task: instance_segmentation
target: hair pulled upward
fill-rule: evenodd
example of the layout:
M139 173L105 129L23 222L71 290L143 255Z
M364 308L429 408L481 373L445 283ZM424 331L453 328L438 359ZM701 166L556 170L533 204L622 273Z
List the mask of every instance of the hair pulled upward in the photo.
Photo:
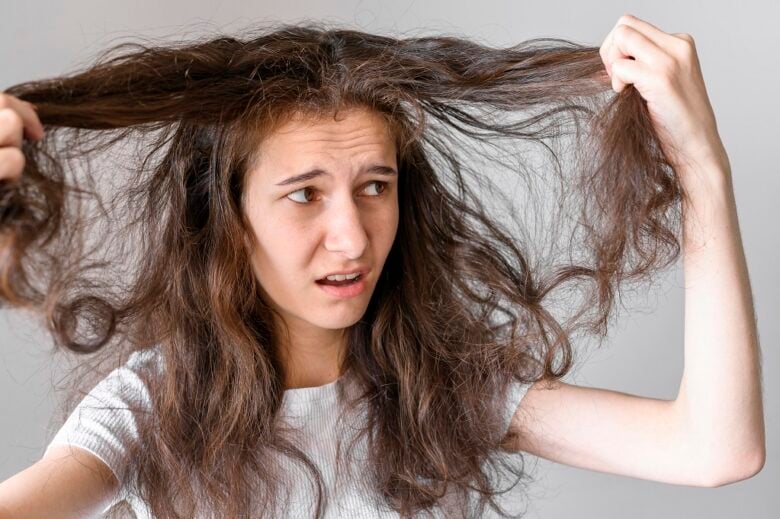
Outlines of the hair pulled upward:
M61 350L85 355L110 352L112 356L158 347L166 369L146 378L153 409L135 411L140 440L127 455L133 484L156 518L192 517L207 510L215 517L272 516L277 496L285 487L273 454L293 457L312 473L319 493L315 517L322 517L327 499L320 472L277 420L283 396L283 368L276 354L272 309L261 296L247 257L251 228L242 211L245 178L263 138L296 113L326 118L355 106L381 113L397 142L400 227L365 316L349 330L347 365L364 390L347 408L365 404L369 418L360 433L370 442L366 479L388 507L407 517L440 505L446 492L479 496L474 515L488 505L498 512L487 466L503 466L503 396L510 382L561 378L573 367L572 337L579 328L604 338L621 284L646 280L678 259L681 185L661 150L641 95L630 86L617 95L612 91L597 48L558 39L534 39L503 49L452 36L396 38L308 23L168 44L121 43L73 75L16 84L4 91L34 104L47 132L43 140L22 144L27 163L20 180L0 190L0 303L39 314ZM570 232L566 248L541 256L541 241L520 224L514 233L487 209L485 202L497 197L512 205L509 220L518 225L522 209L546 218L541 239ZM493 189L499 164L520 180L530 194L534 182L544 182L544 199L558 185L557 209L572 201L571 219L531 195L521 203ZM554 289L572 285L584 296L568 318L554 316ZM519 150L522 143L546 152L552 166L539 166ZM109 207L99 190L115 186ZM567 289L562 301L571 309L574 292ZM116 144L137 146L112 156ZM83 200L95 200L97 211L87 212ZM509 162L498 144L511 143ZM93 158L109 157L95 169Z

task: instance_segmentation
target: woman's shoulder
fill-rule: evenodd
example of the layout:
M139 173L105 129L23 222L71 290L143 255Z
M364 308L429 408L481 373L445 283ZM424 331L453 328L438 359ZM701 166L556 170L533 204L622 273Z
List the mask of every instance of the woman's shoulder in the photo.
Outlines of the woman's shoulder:
M118 480L123 486L127 478L128 461L127 456L131 445L138 440L138 412L145 413L150 411L151 401L147 383L150 376L154 376L162 365L162 357L159 347L130 352L123 362L104 377L82 398L50 441L44 453L44 458L57 445L76 446L87 451L99 459L112 470ZM115 501L124 498L124 495L118 495Z
M161 368L164 363L164 358L162 354L161 346L159 344L152 347L133 351L128 356L123 366L132 370L151 368Z
M149 399L148 384L151 378L159 375L164 364L159 347L150 348L131 352L121 364L110 372L93 388L85 398L100 399L112 403L119 403L141 405L148 405Z

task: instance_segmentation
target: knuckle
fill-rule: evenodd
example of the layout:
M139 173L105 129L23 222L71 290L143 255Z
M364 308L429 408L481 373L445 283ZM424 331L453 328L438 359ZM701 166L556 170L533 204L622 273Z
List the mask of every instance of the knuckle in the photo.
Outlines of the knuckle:
M683 55L688 58L692 58L696 53L696 49L694 44L691 40L691 42L686 42L683 46Z
M692 57L695 53L695 43L692 36L686 33L681 33L674 35L676 36L675 43L675 49L678 54L684 58L688 58Z
M12 128L21 128L23 125L23 121L20 115L14 109L10 108L0 108L0 125L4 126L8 126Z
M692 35L687 33L680 33L679 32L678 37L683 40L689 44L693 45L694 43L694 39Z
M619 24L615 29L615 35L624 38L631 34L632 30L630 26L623 24Z
M619 25L614 29L613 36L613 47L615 46L615 42L625 42L630 36L630 28L625 25Z
M639 40L641 37L641 33L640 33L632 27L627 25L620 25L617 31L618 35L617 36L621 41L626 42L634 43L634 40Z

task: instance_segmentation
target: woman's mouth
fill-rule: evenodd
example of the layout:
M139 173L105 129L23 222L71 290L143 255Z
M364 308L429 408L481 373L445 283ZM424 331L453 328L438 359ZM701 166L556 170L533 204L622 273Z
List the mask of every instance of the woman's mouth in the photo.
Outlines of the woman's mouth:
M363 274L359 274L356 278L352 279L346 279L337 281L335 280L330 280L326 278L321 279L316 281L317 283L334 286L346 286L354 283L358 281L363 278Z
M362 273L357 278L352 280L346 279L339 281L328 280L327 278L316 280L317 285L327 293L336 297L343 298L348 298L356 296L363 292L366 286L366 282Z

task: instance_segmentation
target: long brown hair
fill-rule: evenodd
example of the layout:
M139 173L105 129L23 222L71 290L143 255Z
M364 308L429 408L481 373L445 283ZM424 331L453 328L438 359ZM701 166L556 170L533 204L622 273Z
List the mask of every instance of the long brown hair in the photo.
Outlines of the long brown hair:
M66 76L20 83L4 91L34 104L47 132L44 140L24 143L26 167L18 184L3 184L0 219L0 302L39 314L58 347L89 359L114 358L159 347L166 369L145 378L153 408L136 410L140 441L128 453L133 486L157 518L191 517L208 509L216 517L270 516L283 479L271 454L289 456L309 468L319 490L316 517L322 517L327 499L318 469L278 423L283 394L283 367L275 353L272 309L261 296L244 248L251 229L242 211L244 179L262 139L296 112L323 118L349 107L367 107L382 115L397 140L400 227L364 317L349 329L347 365L363 392L350 406L365 405L369 416L362 431L371 443L366 478L385 503L404 517L435 508L446 491L480 496L473 515L496 505L488 467L505 467L521 482L528 472L509 463L523 458L503 451L503 399L509 383L561 378L573 368L573 334L580 329L605 338L618 290L626 283L646 280L678 258L681 185L659 147L644 101L631 86L615 95L596 48L560 39L533 39L508 48L494 48L465 38L444 35L396 38L308 22L174 43L125 42L112 47L84 69ZM524 200L497 191L495 165L520 178ZM485 200L507 202L513 230L490 212ZM545 220L537 237L520 217L523 211ZM519 145L544 151L552 161L540 167ZM555 315L554 289L565 287L562 316ZM109 207L97 188L117 185ZM116 146L136 143L123 153L108 154ZM535 184L543 184L544 199L532 196ZM94 199L96 210L88 213L82 201ZM90 158L108 157L97 169Z

